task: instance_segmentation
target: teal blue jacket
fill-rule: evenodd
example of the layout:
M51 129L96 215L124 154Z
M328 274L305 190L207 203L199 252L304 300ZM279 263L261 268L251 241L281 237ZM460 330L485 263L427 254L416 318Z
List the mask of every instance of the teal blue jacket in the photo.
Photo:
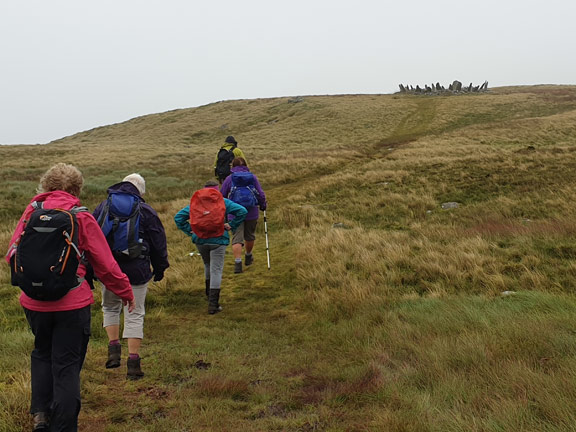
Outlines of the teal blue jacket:
M178 229L179 229L192 238L192 242L196 244L212 244L229 245L230 240L228 231L224 231L223 235L219 237L215 237L206 239L200 238L192 232L189 221L190 218L189 205L182 209L175 215L174 220ZM226 215L233 215L234 219L228 222L233 233L244 220L246 216L247 212L246 208L225 198L224 199L226 210Z

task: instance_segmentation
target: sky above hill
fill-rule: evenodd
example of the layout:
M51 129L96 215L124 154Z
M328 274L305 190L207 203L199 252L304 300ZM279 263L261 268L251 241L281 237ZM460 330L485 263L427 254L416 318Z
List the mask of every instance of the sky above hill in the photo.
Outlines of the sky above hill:
M4 1L0 7L0 144L45 143L82 131L131 119L143 115L199 106L222 100L264 98L280 96L395 93L399 84L425 85L438 82L446 86L454 80L478 85L487 80L491 86L550 84L576 84L576 59L573 44L576 39L576 2L565 0L467 0L406 0L402 1L376 0L295 0L280 2L257 0L234 1L134 0L81 2L70 0Z

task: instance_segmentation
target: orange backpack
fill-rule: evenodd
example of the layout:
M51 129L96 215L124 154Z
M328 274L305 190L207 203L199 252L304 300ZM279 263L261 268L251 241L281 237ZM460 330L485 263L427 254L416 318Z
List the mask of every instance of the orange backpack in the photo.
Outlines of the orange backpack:
M221 193L217 190L213 188L204 188L195 192L191 198L190 203L190 222L191 230L200 238L205 239L219 237L224 234L224 226L226 214L226 209L224 199Z

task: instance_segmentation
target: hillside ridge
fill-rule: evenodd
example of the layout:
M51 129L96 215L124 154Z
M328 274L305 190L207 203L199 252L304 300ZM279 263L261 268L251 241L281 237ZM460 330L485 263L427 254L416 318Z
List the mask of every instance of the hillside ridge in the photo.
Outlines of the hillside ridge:
M450 96L376 95L307 96L222 102L146 116L76 134L42 146L0 146L0 244L7 244L24 206L28 203L44 170L56 162L73 163L86 177L81 202L92 210L106 195L106 188L135 171L146 177L146 201L155 208L167 231L170 265L163 281L150 284L142 353L143 380L133 383L125 380L125 363L118 370L105 370L107 336L102 328L101 291L94 290L92 335L82 377L81 429L88 432L173 431L468 431L569 430L576 421L573 408L576 380L566 379L576 371L576 265L576 86L525 86L492 89L482 94ZM230 249L226 257L221 299L223 313L208 316L202 263L189 239L176 229L173 217L212 174L215 154L227 135L234 135L267 194L271 267L268 271L262 219L257 227L254 265L235 275ZM29 357L33 341L6 266L0 267L0 430L14 432L29 429Z

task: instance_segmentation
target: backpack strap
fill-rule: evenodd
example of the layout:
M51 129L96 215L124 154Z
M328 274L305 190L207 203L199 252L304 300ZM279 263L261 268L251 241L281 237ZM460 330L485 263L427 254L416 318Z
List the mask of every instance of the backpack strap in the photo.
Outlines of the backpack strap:
M88 212L89 210L87 207L83 206L74 206L69 210L72 214L76 215L77 213L84 212ZM44 209L44 202L42 201L33 201L31 204L34 210L40 209Z
M87 207L83 206L74 206L71 210L70 208L70 212L75 215L81 212L89 212L89 210Z
M73 242L71 238L69 238L70 244L76 252L80 262L86 266L88 265L88 261L86 260L84 252L79 250L78 245L77 245ZM70 213L74 215L75 217L78 213L85 212L89 212L88 208L84 206L75 206L70 209ZM81 282L85 279L83 278L82 278L78 277L80 283Z
M108 218L109 217L110 197L108 197L105 202L97 219L97 222L100 227L103 228L105 222Z
M235 148L237 148L237 144L233 144L232 148L229 149L225 148L227 146L223 146L219 149L222 150L227 150L229 152L233 153Z

